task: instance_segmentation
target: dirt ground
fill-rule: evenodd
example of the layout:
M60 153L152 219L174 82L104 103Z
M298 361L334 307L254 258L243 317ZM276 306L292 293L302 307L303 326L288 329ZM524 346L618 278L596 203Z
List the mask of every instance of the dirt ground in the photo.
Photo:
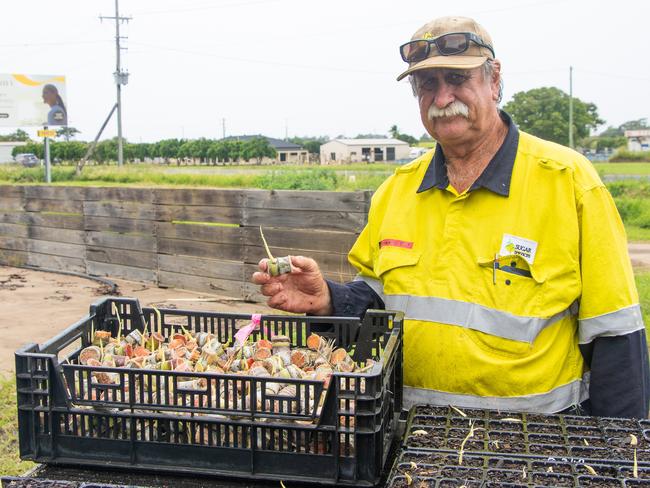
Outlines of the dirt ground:
M0 342L0 374L12 373L14 369L14 352L22 346L29 343L42 343L82 318L88 313L90 304L111 293L109 287L93 280L74 276L4 266L0 266L0 333L3 338ZM257 313L269 313L271 309L262 304L256 304L221 296L170 288L164 289L148 284L115 279L110 279L118 285L118 291L121 296L138 298L142 306L224 312Z

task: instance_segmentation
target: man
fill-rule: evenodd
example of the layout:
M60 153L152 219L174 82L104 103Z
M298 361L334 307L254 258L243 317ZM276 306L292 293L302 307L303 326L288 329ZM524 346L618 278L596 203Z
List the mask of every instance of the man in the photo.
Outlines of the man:
M497 108L501 95L501 68L488 33L471 18L439 18L423 26L400 50L409 67L397 80L410 75L424 127L439 144L434 151L397 170L374 194L366 226L348 256L360 273L354 282L343 285L324 281L316 263L307 257L293 257L294 272L278 277L269 277L265 259L253 276L271 306L287 311L326 315L361 315L370 307L404 311L404 394L406 403L451 404L455 406L550 413L567 411L606 416L647 417L649 376L646 338L627 250L624 229L612 199L591 164L578 153L519 131L508 115Z

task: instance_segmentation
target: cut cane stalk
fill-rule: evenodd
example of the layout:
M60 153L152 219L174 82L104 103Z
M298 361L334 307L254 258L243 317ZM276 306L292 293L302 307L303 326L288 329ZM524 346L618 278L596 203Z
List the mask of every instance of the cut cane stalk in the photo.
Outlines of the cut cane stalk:
M260 233L264 247L269 259L268 262L268 273L272 276L278 276L282 274L292 273L292 267L291 260L290 256L281 257L279 258L274 258L270 251L269 247L264 236L261 225L260 228Z

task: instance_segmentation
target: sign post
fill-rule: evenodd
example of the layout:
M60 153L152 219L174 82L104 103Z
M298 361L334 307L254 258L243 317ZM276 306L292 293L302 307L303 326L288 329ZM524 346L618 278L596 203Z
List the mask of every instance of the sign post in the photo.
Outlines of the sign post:
M50 145L49 143L50 137L47 136L52 132L57 133L52 130L48 130L48 126L45 126L43 131L38 132L43 132L44 138L44 148L45 170L45 175L46 183L51 183L51 173L50 152Z

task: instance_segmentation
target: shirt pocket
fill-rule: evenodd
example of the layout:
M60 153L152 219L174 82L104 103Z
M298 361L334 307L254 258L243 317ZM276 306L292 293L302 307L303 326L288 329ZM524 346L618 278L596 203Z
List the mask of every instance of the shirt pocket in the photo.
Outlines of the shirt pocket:
M475 295L478 302L489 308L519 316L532 317L538 317L543 303L546 277L542 269L535 265L530 265L525 259L518 255L507 255L496 258L479 258L479 276L476 282Z
M418 286L419 279L417 266L421 257L421 252L411 249L392 247L384 247L379 249L377 257L374 264L374 271L376 275L383 283L385 292L402 294L405 293L412 293Z
M522 257L515 255L499 256L495 264L495 258L478 258L478 274L474 287L474 302L480 306L475 312L475 319L480 320L488 332L473 329L470 322L469 328L464 330L466 336L490 356L513 358L520 358L531 353L533 342L541 330L540 304L543 303L546 277L538 267L529 265Z

